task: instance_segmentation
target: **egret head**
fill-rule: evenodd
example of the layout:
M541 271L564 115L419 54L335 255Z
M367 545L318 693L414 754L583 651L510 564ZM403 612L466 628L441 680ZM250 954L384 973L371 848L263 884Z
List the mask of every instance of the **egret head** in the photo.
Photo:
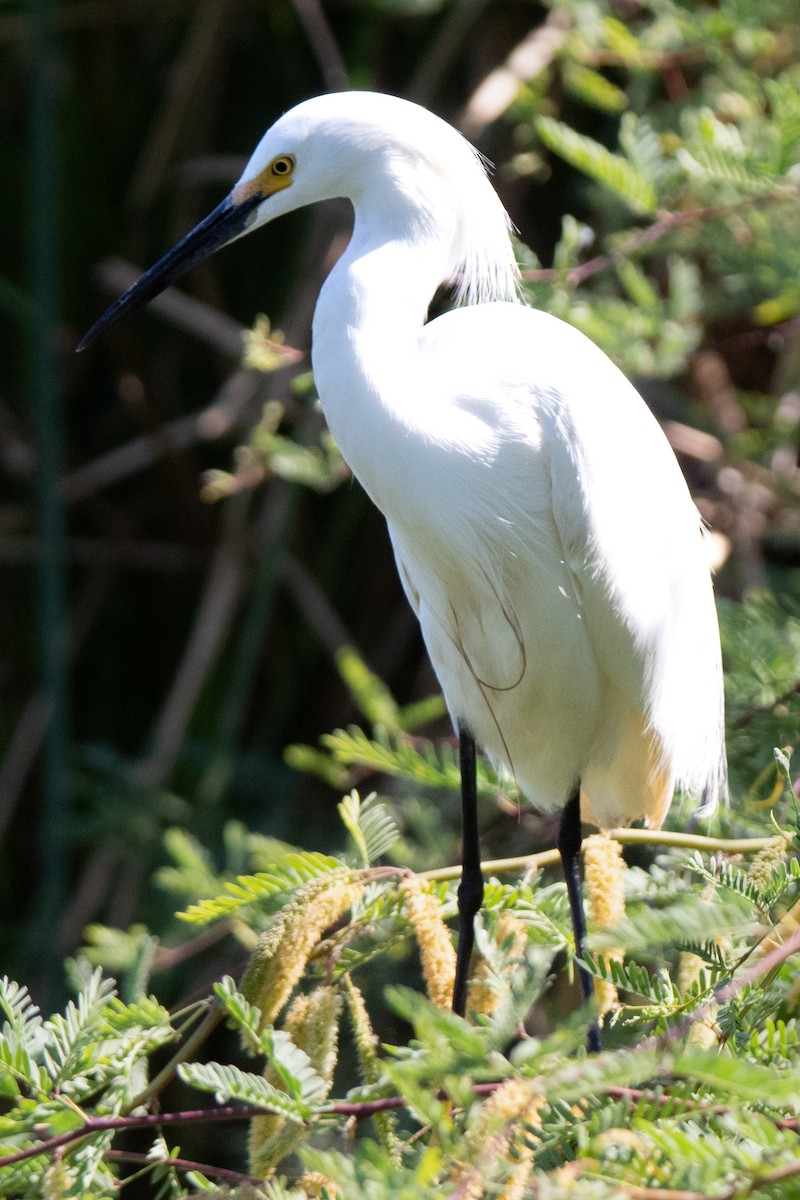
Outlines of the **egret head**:
M408 197L408 220L422 222L435 215L443 235L452 242L450 260L466 281L462 289L473 300L511 297L516 279L505 213L473 148L451 126L415 104L386 95L361 91L320 96L303 102L280 118L264 135L231 193L201 222L121 296L91 328L78 347L80 351L127 314L138 309L219 248L283 214L318 201L338 197L350 198L358 211L360 203L387 220L389 194Z

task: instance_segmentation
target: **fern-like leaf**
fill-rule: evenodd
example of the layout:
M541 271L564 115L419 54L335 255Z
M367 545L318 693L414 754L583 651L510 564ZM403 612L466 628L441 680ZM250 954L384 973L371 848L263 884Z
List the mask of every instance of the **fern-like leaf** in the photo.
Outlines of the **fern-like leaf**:
M383 680L372 672L355 649L350 646L344 646L336 652L336 665L340 675L363 716L372 724L380 724L386 728L395 730L400 728L398 705Z
M615 960L606 960L601 953L594 957L586 953L583 960L593 976L611 983L618 989L641 997L655 1005L660 1006L677 1004L678 998L670 978L661 971L651 972L643 966L634 962L621 963Z
M795 889L800 881L800 862L795 858L777 863L764 882L755 882L750 874L734 863L724 862L717 865L715 870L709 869L701 855L696 852L690 860L690 866L700 877L749 901L762 913L766 915L772 907L782 899L787 892Z
M576 61L566 63L563 72L563 80L567 91L585 103L604 112L621 113L627 106L628 100L624 91L599 72Z
M306 1052L295 1044L289 1034L284 1031L268 1029L261 1034L262 1046L270 1064L277 1072L285 1089L298 1103L306 1108L311 1108L321 1103L326 1097L329 1087L313 1066Z
M689 897L663 909L641 909L630 914L613 926L593 932L588 939L591 951L599 951L621 945L634 952L648 953L662 946L691 943L700 943L731 934L744 935L753 930L757 923L752 904L743 897L735 896L726 899L713 899L707 903L701 903L697 897Z
M389 850L398 839L399 831L396 824L384 804L379 801L376 793L372 793L362 801L357 790L352 790L339 804L338 811L351 837L362 866L368 867Z
M216 982L213 989L217 998L223 1006L231 1022L241 1032L245 1044L251 1053L261 1052L262 1047L260 1029L262 1015L259 1009L248 1001L243 994L239 992L233 979L229 976L225 976Z
M113 980L103 978L99 967L92 975L76 1001L69 1002L63 1015L55 1014L44 1024L45 1040L43 1048L44 1059L51 1077L57 1085L81 1088L84 1082L78 1077L82 1072L94 1073L97 1068L92 1051L99 1034L106 1007L115 994L115 985Z
M740 155L722 146L709 145L692 149L682 148L678 153L678 160L687 173L703 181L714 183L725 183L734 185L737 190L757 195L770 193L774 188L776 182L773 176L762 167L749 163Z
M446 743L435 744L421 739L412 740L402 735L391 734L377 726L372 739L357 726L349 726L347 730L338 730L322 736L321 741L337 762L349 766L367 767L371 770L412 780L425 786L458 790L460 786L460 770L456 748ZM482 760L478 772L478 786L480 794L494 794L498 788L497 780Z
M182 920L197 924L203 924L229 916L249 906L265 904L279 895L294 890L302 884L341 868L341 862L331 856L316 852L293 852L285 856L279 865L269 871L251 875L244 875L225 884L223 893L215 897L202 900L177 914Z
M726 1096L733 1102L746 1102L762 1104L772 1109L800 1112L800 1069L796 1064L789 1070L752 1063L744 1059L701 1050L694 1046L690 1051L678 1057L673 1068L675 1072L711 1088L716 1096Z
M627 159L610 151L606 147L551 117L539 116L536 121L537 132L547 147L612 191L638 213L652 213L656 206L656 194L654 186L641 170Z
M308 1109L286 1093L268 1083L262 1076L240 1070L233 1065L213 1063L183 1063L178 1068L179 1076L187 1083L203 1091L212 1093L220 1104L233 1100L237 1100L262 1107L267 1111L276 1113L298 1122L308 1116Z
M27 988L4 976L0 980L0 1009L5 1017L0 1033L0 1094L16 1096L20 1082L31 1089L46 1088L49 1082L38 1062L45 1040L44 1026L39 1010L31 998Z

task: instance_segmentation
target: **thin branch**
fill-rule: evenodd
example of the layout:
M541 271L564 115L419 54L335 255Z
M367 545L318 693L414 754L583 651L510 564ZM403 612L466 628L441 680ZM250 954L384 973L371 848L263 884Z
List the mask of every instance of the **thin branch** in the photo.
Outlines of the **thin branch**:
M183 743L185 733L201 690L230 630L245 586L249 565L245 524L247 513L246 498L237 497L225 507L226 523L222 538L215 552L198 606L193 626L179 666L152 733L150 754L139 764L138 775L140 780L151 786L161 785L168 779Z
M349 78L344 58L319 0L291 0L296 14L305 32L320 69L326 89L330 91L345 90L349 85Z
M434 40L426 47L423 59L416 68L404 93L408 99L423 105L428 105L436 89L440 87L453 59L472 30L491 0L461 0L450 9Z
M800 1174L800 1158L766 1173L752 1181L746 1191L732 1188L722 1200L734 1200L738 1197L744 1197L762 1189L784 1181Z
M516 98L521 84L531 80L548 67L561 49L571 25L571 18L563 12L554 9L544 22L525 37L510 53L503 64L489 73L472 95L455 125L471 140L477 139L486 127L502 115Z
M623 845L647 845L730 855L757 853L781 839L775 837L727 839L662 830L634 829L624 829L608 830L609 835ZM482 862L483 873L500 873L521 872L558 864L561 860L556 848L550 850L517 857ZM437 881L457 880L461 874L460 864L419 873L419 878Z
M619 1194L629 1200L714 1200L716 1199L705 1192L698 1192L693 1190L652 1188L643 1186L620 1183L616 1178L613 1182ZM723 1200L719 1196L717 1200Z
M156 110L148 136L139 158L128 193L127 202L132 209L145 213L149 211L176 156L177 147L189 119L207 93L214 59L218 58L225 41L222 32L234 6L234 0L206 0L202 4L194 6L191 23L179 56L170 69L163 92L163 101Z
M771 713L779 706L786 704L800 693L800 680L799 680L768 704L751 708L739 716L733 724L736 729L746 728L759 715Z
M80 1127L59 1135L44 1139L36 1145L0 1158L0 1169L55 1151L75 1141L100 1133L119 1130L151 1128L174 1125L243 1120L270 1114L271 1110L257 1105L223 1105L212 1108L114 1117L95 1117L87 1119ZM366 1118L380 1112L404 1107L406 1102L403 1097L394 1096L353 1105L346 1103L329 1105L319 1111L326 1116L331 1114Z
M785 942L761 958L748 970L736 977L715 994L715 1002L719 1005L726 1003L746 987L781 965L787 959L800 950L800 927Z
M155 434L147 434L135 438L65 475L61 483L62 496L67 504L76 503L137 473L147 469L169 453L190 447L199 442L220 440L246 424L254 411L263 378L261 373L243 369L235 371L219 390L211 404L199 411L166 424Z
M241 358L243 328L238 322L211 306L174 287L169 287L149 302L146 311L189 333L238 362ZM116 298L140 278L143 269L119 257L110 257L98 263L93 273L98 289Z
M114 1161L149 1167L172 1167L179 1170L200 1172L204 1175L226 1181L235 1185L246 1183L257 1185L263 1184L264 1180L233 1170L188 1160L178 1157L172 1157L157 1159L142 1153L110 1149L106 1153L107 1158Z
M153 964L154 973L168 970L204 952L211 947L228 936L231 932L232 922L228 919L224 919L217 922L199 934L186 941L174 946L161 946L157 949Z
M726 216L754 206L788 201L797 202L798 188L778 184L769 195L748 196L729 203L699 208L662 212L654 222L645 228L636 230L621 238L613 249L565 271L555 268L531 268L521 271L523 280L529 282L562 282L570 286L578 286L591 277L606 270L618 262L628 259L677 229Z
M85 1120L81 1127L60 1135L45 1139L36 1145L0 1158L0 1169L53 1152L73 1142L98 1133L127 1129L157 1128L174 1125L249 1119L269 1113L269 1109L256 1105L225 1105L214 1108L107 1118L96 1117ZM741 1191L741 1184L715 1196L688 1191L643 1188L615 1181L621 1193L631 1200L710 1200L733 1200L734 1196L745 1196L772 1184L800 1173L800 1159L776 1169L751 1182L747 1191ZM363 1102L334 1102L318 1109L315 1116L335 1115L362 1120L379 1113L404 1108L407 1102L403 1096L396 1095ZM601 1089L607 1095L637 1102L649 1096L644 1090L609 1085ZM474 1084L472 1090L475 1095L489 1096L501 1085L498 1081ZM219 1174L219 1169L209 1169L199 1164L184 1164L182 1159L164 1160L176 1166ZM784 958L800 945L800 929L791 942L780 949ZM651 1098L666 1105L676 1100L688 1104L685 1099L659 1095ZM778 1127L796 1129L796 1120L777 1122ZM758 965L763 971L775 964L765 959ZM699 1106L713 1115L721 1106ZM674 1030L653 1042L667 1043ZM439 1099L447 1099L446 1092L438 1092ZM741 985L751 980L754 970ZM111 1150L112 1156L122 1157Z
M130 1116L89 1118L79 1127L63 1134L44 1139L36 1145L0 1158L0 1169L55 1151L73 1142L99 1133L128 1129L157 1128L164 1126L198 1123L208 1121L218 1122L234 1120L243 1120L263 1115L268 1111L262 1107L251 1105L238 1106L227 1105L213 1108Z
M175 1055L149 1082L145 1088L130 1101L125 1110L125 1115L148 1103L164 1089L174 1078L180 1065L193 1057L195 1053L217 1027L224 1014L222 1006L214 1001L203 1019L194 1031L186 1040Z
M50 707L47 695L41 690L32 694L23 707L0 766L0 842L14 814L19 798L37 759L50 717ZM78 656L104 600L109 584L107 572L95 570L87 579L73 605L70 616L68 653L71 664Z

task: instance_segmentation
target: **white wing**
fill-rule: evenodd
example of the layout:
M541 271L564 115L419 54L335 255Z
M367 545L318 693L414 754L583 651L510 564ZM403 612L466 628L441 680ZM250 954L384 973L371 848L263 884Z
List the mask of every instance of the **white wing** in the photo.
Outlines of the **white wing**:
M708 795L724 786L721 671L716 617L700 521L670 447L642 399L606 356L574 329L540 312L509 304L461 309L424 327L421 344L426 374L451 400L438 417L443 452L437 464L436 423L432 416L425 504L404 512L387 512L398 563L454 720L464 719L487 752L510 766L529 799L545 809L559 809L579 776L597 820L609 826L643 815L658 824L667 809L675 782Z

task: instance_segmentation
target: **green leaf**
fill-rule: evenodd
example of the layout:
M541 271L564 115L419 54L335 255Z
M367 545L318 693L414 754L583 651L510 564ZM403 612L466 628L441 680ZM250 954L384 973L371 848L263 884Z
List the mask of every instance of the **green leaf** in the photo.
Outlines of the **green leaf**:
M399 838L399 829L383 803L379 801L376 793L372 793L362 801L357 791L354 790L339 803L338 811L353 841L362 866L368 867L389 850Z
M698 897L694 895L662 909L640 908L612 926L592 933L587 940L590 947L595 952L621 945L633 952L654 952L660 947L707 941L730 934L745 935L754 931L758 923L752 905L745 898L712 899L705 903L699 902Z
M4 976L0 980L0 1009L6 1017L2 1031L4 1036L11 1034L28 1055L35 1057L41 1048L43 1041L43 1022L40 1011L33 1001L27 988Z
M137 1033L150 1029L171 1028L169 1011L152 996L143 996L126 1005L119 997L112 997L106 1007L102 1017L104 1027L112 1036L119 1036L133 1032Z
M742 156L724 147L711 145L691 149L684 147L679 150L677 156L679 162L688 173L701 180L716 183L726 183L734 185L737 190L757 194L766 194L772 191L775 185L775 178L765 172L762 167L748 164Z
M237 1100L262 1107L267 1111L277 1113L295 1121L302 1121L308 1114L308 1109L286 1093L268 1083L262 1076L243 1071L233 1065L212 1063L184 1063L179 1065L178 1072L181 1079L200 1090L213 1093L220 1104L233 1100Z
M50 1081L39 1062L46 1039L46 1031L39 1010L34 1003L27 988L4 976L0 980L0 1007L5 1017L0 1033L0 1093L7 1096L17 1096L20 1082L33 1090L49 1087Z
M787 1107L793 1112L800 1112L800 1070L795 1066L793 1070L777 1069L717 1052L702 1051L693 1046L690 1051L678 1056L673 1069L684 1076L712 1089L715 1095L723 1095L739 1102L759 1103L782 1111Z
M156 875L156 880L159 886L176 895L191 896L202 895L214 890L218 885L217 873L208 851L198 840L185 830L174 827L167 830L164 835L164 847L175 865L160 868Z
M341 792L345 790L350 780L349 770L332 760L330 756L310 746L295 743L285 747L283 754L284 760L293 770L318 777L333 790Z
M399 730L399 710L397 704L383 680L370 670L355 648L351 646L343 646L337 650L335 658L337 670L362 714L371 724L380 724L388 729Z
M412 1025L417 1039L430 1050L434 1048L444 1050L448 1069L454 1068L458 1060L456 1056L464 1054L477 1060L486 1055L490 1035L486 1027L469 1025L460 1017L435 1005L425 996L406 987L393 986L386 990L387 1002L394 1012ZM439 1063L438 1070L442 1070L444 1065Z
M239 992L233 979L229 976L225 976L215 983L213 989L216 996L225 1009L233 1025L238 1028L243 1035L246 1046L253 1053L260 1052L262 1048L260 1027L262 1020L262 1015L259 1009L248 1001L243 994Z
M204 924L233 914L250 905L262 904L285 892L293 890L310 880L340 869L342 865L338 859L316 852L293 852L286 855L273 870L252 875L244 875L225 884L223 893L215 897L199 901L176 915L181 919L191 923Z
M627 107L628 101L626 93L599 72L576 61L569 61L564 65L563 78L566 90L587 104L602 111L613 113L620 113Z
M234 1024L242 1033L251 1052L264 1054L273 1068L277 1071L287 1093L299 1102L309 1107L323 1102L329 1087L313 1066L306 1052L295 1045L288 1033L268 1028L262 1031L260 1027L262 1015L259 1009L250 1003L237 989L232 977L226 976L214 985L214 991Z
M45 1041L43 1052L46 1065L55 1083L63 1087L69 1082L74 1083L74 1075L92 1069L99 1031L99 1019L105 1015L104 1010L115 994L115 985L113 980L103 978L99 967L93 974L75 1002L71 1001L67 1004L64 1014L54 1014L44 1025Z
M262 1047L271 1066L277 1071L286 1090L297 1102L309 1108L316 1106L324 1101L330 1087L313 1066L307 1053L293 1042L289 1034L284 1031L268 1029L261 1034Z
M457 752L449 743L433 744L422 739L411 740L401 735L393 735L377 726L372 739L356 726L349 726L346 731L340 729L322 736L321 741L337 762L352 766L368 767L373 770L413 780L424 785L458 790L460 786L460 769ZM481 794L494 794L497 789L497 782L483 761L479 764L478 785Z
M401 706L399 713L400 726L404 731L409 732L421 726L428 725L447 716L447 707L443 696L439 693L434 693L422 699Z
M796 858L776 863L765 880L755 881L748 870L744 870L735 863L723 861L715 865L713 870L708 868L702 856L697 851L690 859L689 865L699 876L718 887L728 890L750 901L766 917L771 909L787 892L795 889L800 882L800 864Z
M551 117L539 116L536 120L536 129L541 139L550 149L612 191L638 213L652 213L656 206L656 192L651 182L627 159L613 153L599 143Z
M641 310L655 314L659 314L662 308L661 299L656 289L638 265L632 259L622 259L615 264L616 273L630 300Z
M652 972L635 962L621 963L615 960L607 961L601 953L596 956L584 954L584 962L594 976L612 983L619 989L643 998L656 1006L677 1006L679 999L668 975L661 971Z

